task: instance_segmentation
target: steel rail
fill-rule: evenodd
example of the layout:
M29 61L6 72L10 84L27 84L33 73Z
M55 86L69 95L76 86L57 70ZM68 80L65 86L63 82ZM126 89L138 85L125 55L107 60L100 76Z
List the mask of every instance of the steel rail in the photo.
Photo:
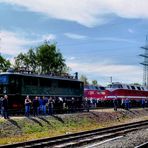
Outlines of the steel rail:
M114 133L102 134L104 135L97 136L95 133L94 135L90 137L85 137L84 139L80 138L82 139L78 139L74 141L69 142L62 144L58 144L53 147L55 148L65 148L78 147L82 146L86 147L84 146L88 147L88 144L94 143L99 141L100 144L99 145L103 143L107 143L106 142L120 137L120 138L124 136L125 134L133 131L142 129L146 127L147 126L140 126L140 128L138 127L125 130L118 131Z
M146 142L141 144L135 147L136 148L144 148L148 147L148 141Z
M0 145L0 148L10 147L14 148L21 147L46 147L44 146L53 147L58 147L58 145L62 145L60 146L61 148L63 143L63 147L71 147L72 145L79 146L82 144L90 143L90 142L98 140L103 140L103 139L112 137L119 136L122 134L124 134L131 131L138 130L139 127L143 128L143 126L148 126L148 120L144 120L146 121L141 121L132 123L124 124L111 127L97 129L89 131L87 131L76 133L70 134L54 137L49 138L45 138L34 140L23 142L12 144ZM87 138L87 140L85 141L81 140L85 138ZM72 143L70 144L64 145L64 143ZM96 138L91 138L95 136L99 136ZM79 142L76 142L77 141Z

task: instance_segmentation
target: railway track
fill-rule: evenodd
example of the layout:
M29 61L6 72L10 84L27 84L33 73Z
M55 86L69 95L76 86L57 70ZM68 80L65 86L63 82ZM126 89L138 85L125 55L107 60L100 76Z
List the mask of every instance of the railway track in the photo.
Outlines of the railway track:
M116 138L120 138L121 137L125 134L129 132L145 128L148 126L148 120L146 120L144 121L136 122L132 123L115 126L111 127L98 129L94 130L77 133L64 135L56 137L39 139L37 140L28 141L19 143L3 145L0 146L0 148L11 147L17 148L18 147L28 147L26 148L33 147L50 147L54 148L71 147L79 147L83 145L85 145L96 142L96 141L101 143L103 141Z
M147 148L148 146L148 142L144 142L146 143L143 143L135 147L136 148Z

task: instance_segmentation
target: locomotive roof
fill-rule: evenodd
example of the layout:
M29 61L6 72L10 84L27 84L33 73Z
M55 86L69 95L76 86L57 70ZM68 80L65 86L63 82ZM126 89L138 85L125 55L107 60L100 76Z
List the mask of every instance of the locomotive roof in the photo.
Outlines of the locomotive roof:
M139 84L127 84L118 82L114 82L110 84L109 83L108 87L113 86L114 86L115 89L115 87L119 88L123 88L126 89L124 88L128 89L139 90L146 90L148 89L144 86Z
M0 75L14 75L23 76L36 77L45 78L54 79L63 80L74 81L83 82L79 80L74 78L70 78L62 76L52 76L48 75L44 74L46 75L42 74L37 74L23 73L19 73L13 72L15 73L9 72L2 72L4 73L0 73Z
M141 86L143 85L137 84L129 84L118 82L112 82L111 85L118 84L123 85L136 86Z

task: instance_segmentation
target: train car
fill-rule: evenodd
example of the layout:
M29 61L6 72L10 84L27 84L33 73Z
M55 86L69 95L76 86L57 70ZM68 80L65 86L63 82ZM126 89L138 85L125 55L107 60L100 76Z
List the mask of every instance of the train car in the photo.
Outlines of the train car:
M106 88L103 86L99 86L89 85L85 85L84 88L84 97L90 101L91 106L93 106L93 108L98 107L108 107L112 106L112 100L111 102L109 98L106 98L106 90L105 92Z
M84 97L87 97L89 99L93 99L91 98L102 100L106 99L105 98L105 87L101 86L87 85L85 85L84 88Z
M108 86L105 91L105 99L112 100L116 98L121 102L126 99L128 98L133 106L137 105L142 99L148 100L148 89L143 86L139 85L125 84L121 84L123 83L115 82L117 83L113 83L109 85Z
M9 109L15 111L19 112L23 110L21 109L24 109L24 101L26 96L29 95L32 100L35 96L43 96L48 97L52 96L57 97L64 97L65 99L69 99L73 98L77 99L78 104L82 104L83 95L84 89L83 82L82 82L75 78L71 77L53 76L47 75L43 75L24 73L19 73L8 72L4 73L0 73L0 97L2 97L6 94L8 95Z

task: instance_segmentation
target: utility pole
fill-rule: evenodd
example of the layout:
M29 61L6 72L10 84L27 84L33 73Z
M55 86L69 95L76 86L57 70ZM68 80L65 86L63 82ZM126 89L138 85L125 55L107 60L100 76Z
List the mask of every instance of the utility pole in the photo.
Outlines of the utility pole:
M110 81L112 85L112 76L110 76Z
M146 41L145 46L140 47L143 49L144 49L144 53L139 55L140 56L144 58L144 61L141 63L139 63L143 65L143 84L147 89L148 87L148 36L146 36Z

